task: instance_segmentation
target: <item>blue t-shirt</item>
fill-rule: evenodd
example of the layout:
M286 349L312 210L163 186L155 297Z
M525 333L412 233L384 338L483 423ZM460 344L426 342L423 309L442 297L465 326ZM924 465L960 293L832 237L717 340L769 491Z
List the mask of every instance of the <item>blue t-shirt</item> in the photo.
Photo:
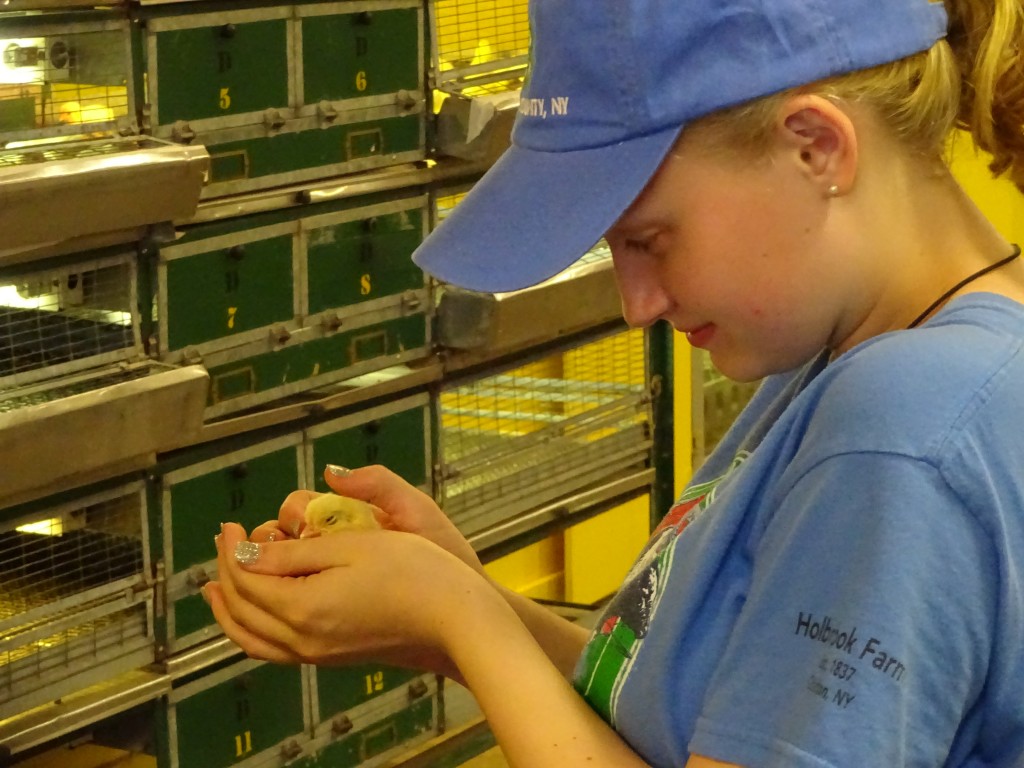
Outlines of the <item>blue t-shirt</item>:
M827 365L825 356L796 372L769 377L659 527L597 627L576 670L576 689L654 766L682 766L691 752L746 766L1020 768L1024 761L1024 305L982 292L956 299L922 328L874 337Z

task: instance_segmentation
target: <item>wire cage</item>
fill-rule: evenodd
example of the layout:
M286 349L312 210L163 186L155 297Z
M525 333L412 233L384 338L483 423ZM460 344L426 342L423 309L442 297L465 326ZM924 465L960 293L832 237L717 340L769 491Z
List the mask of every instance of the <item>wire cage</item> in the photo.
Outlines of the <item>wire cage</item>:
M469 535L648 465L652 443L652 414L648 383L646 336L642 330L632 330L601 339L517 368L509 369L441 392L440 401L440 492L443 509L465 534Z
M130 40L126 21L114 19L79 21L70 19L50 21L46 15L0 17L3 30L0 34L0 146L17 146L40 141L101 135L134 126L135 120L130 68Z
M694 387L694 396L700 400L694 404L695 467L699 465L714 449L756 391L760 382L737 382L727 378L715 368L708 353L703 350L694 350L693 369L700 378L699 386Z
M136 262L130 253L91 257L49 267L30 265L0 270L0 412L53 399L111 382L109 371L99 376L89 371L100 366L137 360L143 356L140 334L140 318L135 298L137 294ZM123 371L112 374L119 379L135 374Z
M138 483L46 507L30 513L6 512L9 517L0 522L0 719L108 678L111 674L152 661L151 592L149 588L147 543L142 486Z
M432 26L434 45L435 86L443 92L458 93L470 97L515 90L521 88L529 56L530 34L526 0L437 0L433 3Z

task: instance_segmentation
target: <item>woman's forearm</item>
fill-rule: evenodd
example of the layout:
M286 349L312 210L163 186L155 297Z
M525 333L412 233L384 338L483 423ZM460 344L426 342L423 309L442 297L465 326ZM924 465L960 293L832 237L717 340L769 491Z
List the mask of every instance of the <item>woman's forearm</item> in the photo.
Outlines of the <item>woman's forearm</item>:
M556 614L533 600L492 581L495 587L514 611L521 621L550 660L566 679L571 678L577 661L589 636L589 631Z
M459 631L452 632L446 650L462 672L462 677L480 705L512 768L562 768L569 766L632 768L646 765L570 686L563 671L551 659L551 651L535 639L537 632L553 643L556 658L575 643L565 641L586 633L565 621L572 632L565 632L527 608L524 612L535 621L532 628L522 621L512 605L495 600L492 593L466 596L473 604L460 611Z

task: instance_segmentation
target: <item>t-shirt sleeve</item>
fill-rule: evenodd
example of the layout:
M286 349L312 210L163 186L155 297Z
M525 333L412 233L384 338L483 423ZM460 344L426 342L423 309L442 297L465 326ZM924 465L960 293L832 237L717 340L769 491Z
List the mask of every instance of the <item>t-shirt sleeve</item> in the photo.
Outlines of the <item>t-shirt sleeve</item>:
M982 691L993 634L996 581L990 539L932 465L900 456L881 454L855 454L829 458L804 474L778 503L770 521L747 541L751 586L723 655L713 675L689 749L694 753L747 766L939 766L945 764L954 737Z

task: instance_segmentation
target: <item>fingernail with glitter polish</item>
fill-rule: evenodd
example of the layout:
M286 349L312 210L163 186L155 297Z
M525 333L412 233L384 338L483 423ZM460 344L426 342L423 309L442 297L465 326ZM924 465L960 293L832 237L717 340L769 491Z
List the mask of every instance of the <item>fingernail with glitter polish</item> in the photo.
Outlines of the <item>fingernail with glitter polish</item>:
M327 467L327 471L331 474L337 477L345 477L351 474L351 470L347 468L338 465L328 464Z
M260 553L260 544L249 541L243 541L236 544L234 552L234 556L237 562L244 566L251 566L258 560Z

